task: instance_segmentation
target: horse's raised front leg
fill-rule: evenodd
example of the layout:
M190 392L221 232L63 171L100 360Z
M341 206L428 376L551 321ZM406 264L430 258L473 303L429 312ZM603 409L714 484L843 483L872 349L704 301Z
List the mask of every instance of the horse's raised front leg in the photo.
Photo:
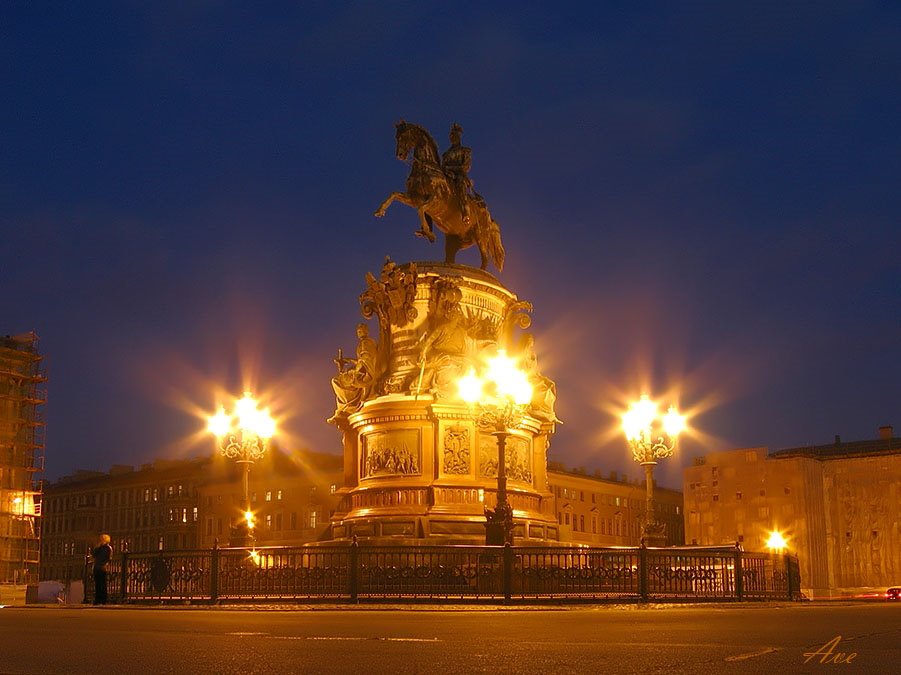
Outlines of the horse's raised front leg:
M388 208L395 200L416 209L416 205L409 196L405 193L394 191L387 198L373 214L377 217L383 217L385 214Z
M431 199L419 206L417 210L420 218L421 229L415 233L418 236L427 238L430 242L434 242L436 238L429 219L426 214L426 210L430 207L434 199Z

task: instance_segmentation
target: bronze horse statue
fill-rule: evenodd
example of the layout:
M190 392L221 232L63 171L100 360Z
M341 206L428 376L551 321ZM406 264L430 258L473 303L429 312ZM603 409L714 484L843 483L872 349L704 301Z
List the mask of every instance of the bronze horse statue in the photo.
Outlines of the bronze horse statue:
M412 168L406 182L406 192L392 192L376 211L374 216L381 217L395 200L416 209L419 214L421 229L415 233L434 242L433 224L445 233L445 262L454 263L457 251L477 244L481 255L481 269L486 270L489 258L500 272L503 268L505 253L500 236L500 228L492 218L484 201L477 195L464 192L463 198L467 200L468 219L464 217L464 210L448 176L442 166L437 144L425 128L402 121L396 124L396 157L406 162L412 150Z

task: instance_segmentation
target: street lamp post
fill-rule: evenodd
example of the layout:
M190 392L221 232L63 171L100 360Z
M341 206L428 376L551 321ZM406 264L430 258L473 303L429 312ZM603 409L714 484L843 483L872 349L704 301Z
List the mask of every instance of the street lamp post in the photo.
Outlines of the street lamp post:
M275 422L268 409L258 410L258 403L249 391L245 391L243 397L236 402L233 412L229 415L221 405L218 412L208 420L208 430L217 437L220 455L233 460L242 468L243 517L231 542L232 546L246 546L253 541L254 524L249 495L249 475L252 464L263 457L267 451L269 439L275 434Z
M483 431L489 432L497 439L498 453L496 504L493 510L486 508L486 545L513 544L513 509L508 500L506 470L506 445L508 437L522 422L526 407L532 400L532 387L526 374L518 369L514 360L507 357L502 349L496 356L489 360L484 377L478 376L474 369L458 381L460 398L471 406L477 426Z
M622 427L634 459L644 468L646 483L646 514L642 537L642 543L658 546L665 546L665 525L655 518L653 470L659 460L673 455L679 435L684 428L684 417L680 415L674 406L670 406L667 413L661 417L658 413L658 406L646 395L642 395L639 401L631 404L629 409L622 417Z

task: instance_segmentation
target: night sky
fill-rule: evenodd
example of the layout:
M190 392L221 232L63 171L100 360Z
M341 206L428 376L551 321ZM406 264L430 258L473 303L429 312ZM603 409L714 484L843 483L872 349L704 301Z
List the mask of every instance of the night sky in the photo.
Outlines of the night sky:
M499 279L535 307L533 325L541 368L558 383L560 426L549 453L552 460L639 475L617 430L616 408L645 389L692 412L695 433L659 472L664 484L680 485L680 467L701 451L763 445L774 448L872 438L883 423L901 428L901 7L891 3L556 3L447 3L276 4L191 2L169 3L5 3L0 11L0 334L37 331L48 369L46 477L213 451L196 413L213 409L217 395L252 384L284 419L284 447L340 453L340 434L324 421L335 409L330 384L336 347L352 352L365 272L378 272L386 254L398 262L442 259L444 247L414 237L416 212L396 204L381 221L371 214L390 191L402 188L409 168L394 158L394 123L402 119L426 126L444 150L450 123L459 121L475 157L471 176L501 226L508 262ZM458 260L478 264L472 248Z

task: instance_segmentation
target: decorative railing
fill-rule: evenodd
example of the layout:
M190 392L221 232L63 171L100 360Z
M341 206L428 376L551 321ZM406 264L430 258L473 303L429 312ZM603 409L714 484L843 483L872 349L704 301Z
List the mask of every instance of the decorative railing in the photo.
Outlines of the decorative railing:
M371 546L355 544L340 546L239 548L119 554L108 565L108 590L111 603L152 602L330 601L335 602L434 601L532 602L553 601L618 601L622 602L792 600L800 598L800 574L796 555L753 553L736 550L681 547L665 548L511 547L467 546ZM85 602L93 601L94 591L90 563L85 563Z

